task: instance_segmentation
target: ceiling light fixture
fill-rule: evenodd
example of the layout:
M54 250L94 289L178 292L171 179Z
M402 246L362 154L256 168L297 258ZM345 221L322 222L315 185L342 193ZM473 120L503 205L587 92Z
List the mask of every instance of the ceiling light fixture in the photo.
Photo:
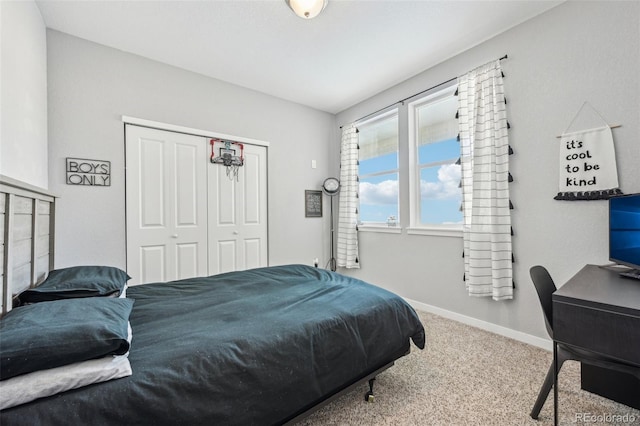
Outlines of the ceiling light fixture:
M327 4L329 0L285 0L288 6L292 9L295 14L304 19L311 19L317 16L323 11Z

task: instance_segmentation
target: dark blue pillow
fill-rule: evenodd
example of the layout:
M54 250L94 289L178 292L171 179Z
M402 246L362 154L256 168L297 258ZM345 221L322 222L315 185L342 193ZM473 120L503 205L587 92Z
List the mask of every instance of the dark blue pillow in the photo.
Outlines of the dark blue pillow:
M0 381L38 370L48 369L110 355L122 355L129 351L128 332L128 322L134 301L126 298L82 298L39 303L18 307L7 313L0 321Z
M116 267L104 266L75 266L70 268L59 269L51 271L43 283L36 287L22 292L18 297L21 304L57 300L69 298L76 298L100 296L117 296L121 294L127 282L130 278L124 271Z

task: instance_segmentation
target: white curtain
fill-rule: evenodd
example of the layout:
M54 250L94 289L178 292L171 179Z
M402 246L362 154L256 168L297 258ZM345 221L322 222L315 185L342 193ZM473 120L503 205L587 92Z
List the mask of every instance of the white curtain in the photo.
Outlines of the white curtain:
M463 228L465 283L470 296L490 296L495 300L513 299L511 230L509 188L509 156L508 131L502 73L500 61L496 60L473 70L458 78L459 124L461 152L463 208L464 219Z
M355 124L349 124L342 127L340 175L339 209L338 220L337 251L337 266L348 268L359 268L358 247L358 218L359 202L358 195L359 191L358 172L358 136Z

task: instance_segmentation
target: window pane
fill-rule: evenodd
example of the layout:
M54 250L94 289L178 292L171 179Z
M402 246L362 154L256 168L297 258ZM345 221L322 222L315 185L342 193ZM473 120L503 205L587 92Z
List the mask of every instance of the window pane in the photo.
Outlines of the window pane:
M360 161L382 156L393 153L397 153L398 149L398 118L397 113L390 115L385 115L379 119L375 119L358 126L359 148L359 157Z
M434 100L428 101L416 107L416 116L417 132L416 137L419 148L424 145L451 139L457 139L458 129L458 121L455 117L458 107L457 98L450 89L446 89L444 94Z
M458 122L455 117L458 106L457 99L454 95L455 85L430 94L415 103L413 113L415 118L413 131L414 137L414 148L412 161L416 169L412 184L414 189L411 194L412 218L418 223L411 223L415 226L461 224L463 216L461 212L460 166L455 164L460 156L460 145L457 139L458 129Z
M418 155L419 156L418 160L419 164L425 164L444 161L445 160L453 160L454 163L460 156L460 145L456 137L445 140L431 143L419 146Z
M397 150L396 152L372 158L359 160L359 176L362 176L387 170L394 170L398 168L398 155Z
M360 194L360 209L359 214L361 223L390 223L397 224L399 199L398 184L398 119L397 110L379 116L359 125L359 165L358 172L360 180L359 190Z
M363 223L370 222L387 223L392 216L397 224L398 220L398 172L392 173L360 179L359 189L360 205L360 221Z

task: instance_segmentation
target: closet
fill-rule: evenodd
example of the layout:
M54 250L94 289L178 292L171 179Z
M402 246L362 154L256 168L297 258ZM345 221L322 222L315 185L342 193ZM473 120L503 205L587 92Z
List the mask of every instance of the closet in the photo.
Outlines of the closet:
M226 136L198 135L125 123L127 273L131 276L130 285L195 277L268 265L267 216L267 146L247 143L240 138L227 137L237 142L234 146L242 146L243 165L237 168L237 177L224 165L210 162L213 146L211 140L224 140ZM217 157L221 152L213 152Z

